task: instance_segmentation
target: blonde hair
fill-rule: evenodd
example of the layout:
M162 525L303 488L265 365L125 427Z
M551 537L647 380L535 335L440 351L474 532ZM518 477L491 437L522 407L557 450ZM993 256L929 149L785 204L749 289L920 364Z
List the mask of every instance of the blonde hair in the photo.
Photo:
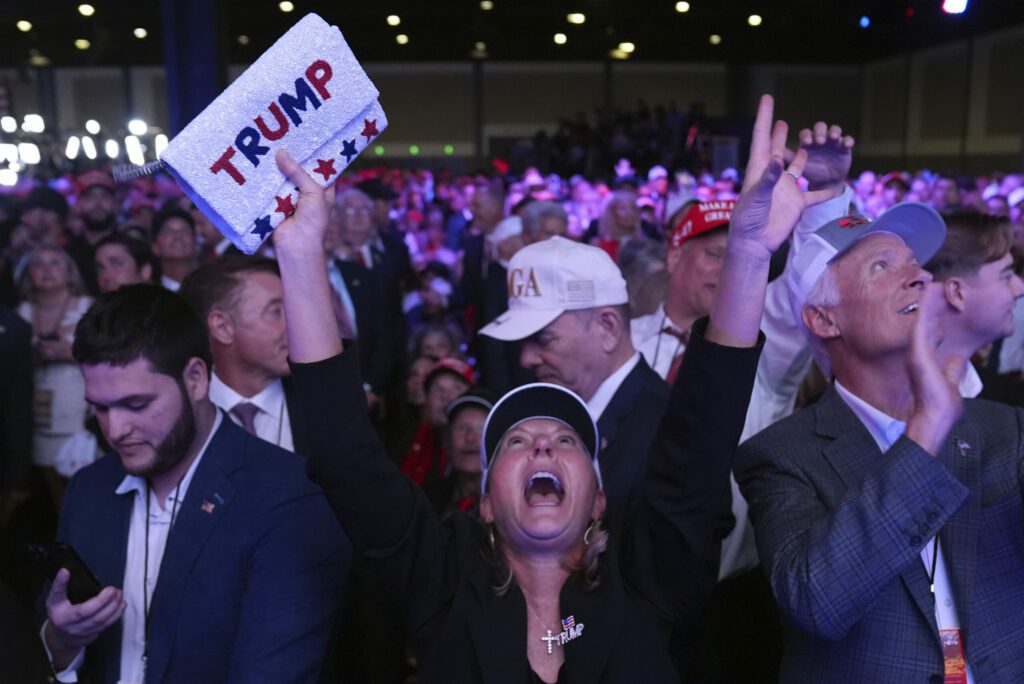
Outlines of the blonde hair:
M32 262L37 256L47 252L53 252L59 256L67 271L68 277L67 287L72 296L80 296L85 294L85 287L79 269L69 254L62 248L51 245L42 245L34 248L25 258L25 265L19 283L20 294L25 301L33 301L37 293L32 282L31 273Z

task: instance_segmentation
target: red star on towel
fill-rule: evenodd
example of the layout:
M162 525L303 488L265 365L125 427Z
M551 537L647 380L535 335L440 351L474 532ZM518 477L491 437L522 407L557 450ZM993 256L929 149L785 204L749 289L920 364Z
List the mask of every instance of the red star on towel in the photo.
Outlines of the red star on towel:
M322 175L325 181L329 180L331 176L335 175L334 162L333 158L330 160L318 159L318 165L313 171Z
M275 197L277 203L277 207L275 211L283 214L287 217L293 214L295 211L291 195L286 195L283 199L280 197Z
M364 118L364 128L361 134L362 136L366 137L368 143L372 137L373 138L379 134L376 125L376 119L370 120Z

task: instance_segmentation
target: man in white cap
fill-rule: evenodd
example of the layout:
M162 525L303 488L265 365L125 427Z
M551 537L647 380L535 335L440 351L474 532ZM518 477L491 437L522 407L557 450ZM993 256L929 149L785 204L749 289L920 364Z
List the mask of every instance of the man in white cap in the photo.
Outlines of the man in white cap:
M509 262L508 275L509 309L482 329L481 334L503 341L524 341L520 363L535 372L538 380L568 387L584 399L602 434L601 463L611 516L626 510L638 495L649 447L668 397L668 387L634 349L630 336L627 289L620 271L604 250L557 237L522 248Z
M781 682L1024 682L1020 645L1024 640L1024 530L1020 513L1024 508L1024 412L1000 404L961 398L958 388L963 361L943 345L943 290L921 266L938 251L947 234L942 218L927 205L907 203L896 206L873 223L861 217L843 217L821 227L804 245L788 277L794 305L808 331L816 361L836 378L818 404L779 422L740 446L734 470L751 512L760 558L784 617L786 644L781 671Z

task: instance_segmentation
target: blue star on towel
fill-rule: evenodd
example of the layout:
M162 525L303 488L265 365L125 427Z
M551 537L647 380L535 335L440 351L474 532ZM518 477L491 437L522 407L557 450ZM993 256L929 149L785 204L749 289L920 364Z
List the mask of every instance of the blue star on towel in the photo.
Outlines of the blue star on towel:
M264 239L273 231L273 227L271 225L271 217L268 215L256 219L255 225L253 232L258 235L260 239Z
M350 140L343 140L343 149L340 154L346 158L346 164L350 163L352 158L358 155L358 153L355 148L355 138Z

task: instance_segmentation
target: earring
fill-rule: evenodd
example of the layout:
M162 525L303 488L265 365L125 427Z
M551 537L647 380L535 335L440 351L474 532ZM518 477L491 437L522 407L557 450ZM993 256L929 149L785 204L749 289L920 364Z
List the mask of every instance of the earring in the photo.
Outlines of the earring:
M589 547L590 541L589 537L591 533L594 529L599 523L599 521L595 519L590 524L586 530L583 539L584 544Z

